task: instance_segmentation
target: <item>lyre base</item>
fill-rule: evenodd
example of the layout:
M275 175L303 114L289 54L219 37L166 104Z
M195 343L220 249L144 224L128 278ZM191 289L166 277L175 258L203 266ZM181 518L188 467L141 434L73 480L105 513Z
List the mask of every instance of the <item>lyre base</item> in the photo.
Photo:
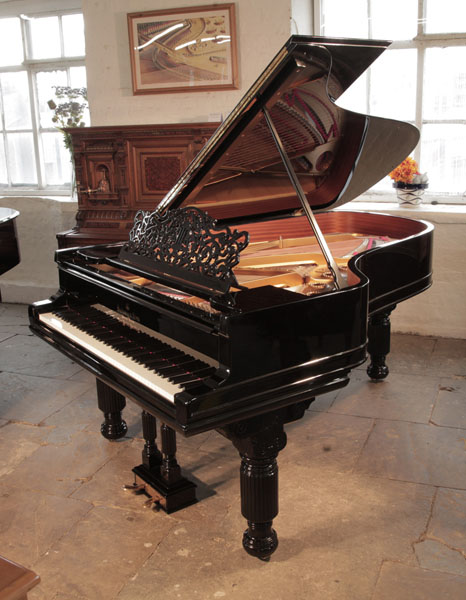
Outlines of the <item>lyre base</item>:
M183 477L172 483L168 483L162 476L158 476L141 464L133 468L132 470L136 477L136 482L142 481L150 490L145 489L149 496L153 494L158 500L157 505L169 514L191 505L197 502L196 493L196 484Z

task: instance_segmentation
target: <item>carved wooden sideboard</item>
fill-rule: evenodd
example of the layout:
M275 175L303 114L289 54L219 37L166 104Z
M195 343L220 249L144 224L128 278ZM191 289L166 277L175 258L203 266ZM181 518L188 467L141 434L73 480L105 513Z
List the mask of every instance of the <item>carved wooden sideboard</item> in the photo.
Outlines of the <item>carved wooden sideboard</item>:
M71 134L74 153L78 207L75 228L57 234L59 248L126 240L136 212L140 209L153 210L177 180L185 168L217 128L218 123L198 123L194 124L143 125L72 128L65 130Z

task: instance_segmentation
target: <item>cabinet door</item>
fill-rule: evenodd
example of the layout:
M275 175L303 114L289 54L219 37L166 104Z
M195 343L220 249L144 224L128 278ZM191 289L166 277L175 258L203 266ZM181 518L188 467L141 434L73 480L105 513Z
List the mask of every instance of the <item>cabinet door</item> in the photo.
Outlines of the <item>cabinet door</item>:
M191 139L181 137L173 140L158 139L154 140L139 140L129 141L129 154L132 165L130 172L133 179L130 184L136 209L154 209L176 182L189 163L193 155Z

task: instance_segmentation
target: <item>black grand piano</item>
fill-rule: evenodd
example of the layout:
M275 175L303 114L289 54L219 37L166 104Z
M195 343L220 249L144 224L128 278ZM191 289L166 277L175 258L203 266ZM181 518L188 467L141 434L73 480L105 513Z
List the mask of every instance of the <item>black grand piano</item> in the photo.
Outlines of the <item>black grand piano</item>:
M294 36L287 42L154 212L138 212L127 243L60 250L56 254L61 287L51 299L30 306L30 324L32 331L96 375L98 404L104 415L102 434L111 440L125 435L126 426L121 414L127 398L141 406L145 442L141 465L134 467L136 491L144 488L168 513L195 502L195 485L182 475L176 459L176 431L188 437L214 428L233 442L241 457L240 477L242 513L249 523L242 540L247 553L267 560L279 544L271 523L278 512L277 454L286 444L285 424L300 419L316 396L346 386L350 371L371 356L369 376L381 380L389 373L384 359L389 350L389 314L396 304L430 287L432 226L419 220L334 209L365 191L404 159L418 142L418 131L410 124L358 114L339 108L334 102L389 44L385 42ZM156 417L161 421L161 449L156 444Z

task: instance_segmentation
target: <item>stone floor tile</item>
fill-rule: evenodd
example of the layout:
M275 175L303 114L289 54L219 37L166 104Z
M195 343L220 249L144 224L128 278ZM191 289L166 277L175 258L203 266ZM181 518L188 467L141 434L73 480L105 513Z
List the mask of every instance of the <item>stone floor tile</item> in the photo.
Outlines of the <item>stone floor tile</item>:
M50 495L43 492L37 492L19 487L13 490L0 494L0 546L2 553L10 559L25 565L31 566L79 520L91 509L91 505L79 500Z
M80 370L79 366L50 346L42 340L34 336L17 335L0 343L0 370L16 373L22 373L35 376L66 379Z
M137 576L129 581L117 596L118 600L152 600L154 589L166 600L179 599L234 598L281 599L306 600L310 598L370 600L382 559L387 556L399 557L415 564L409 539L416 539L424 528L429 512L433 490L425 486L381 481L371 478L326 477L317 469L310 471L303 467L297 467L292 486L282 485L281 512L275 523L280 541L276 552L269 563L264 563L247 555L241 547L241 535L246 523L234 504L222 520L214 522L197 520L185 521L171 532L139 571Z
M13 423L9 423L0 428L0 478L14 472L23 461L37 451L47 438L50 432L48 428L41 428L33 426ZM0 484L4 485L4 479L2 479ZM13 474L13 478L17 477Z
M0 303L0 326L7 325L22 325L28 323L28 306L23 304Z
M373 426L373 419L328 413L314 413L309 410L302 419L285 427L288 439L287 446L279 455L279 464L288 467L288 463L297 464L307 464L311 462L314 467L336 469L340 471L351 471L354 467Z
M84 432L78 432L72 436L70 442L63 445L51 444L42 445L26 461L22 461L13 473L3 476L2 485L13 487L18 481L22 481L27 489L40 490L63 496L68 496L87 480L111 458L121 450L119 442L110 443L99 434Z
M106 462L104 466L97 471L89 481L86 481L70 496L97 505L104 505L109 507L133 510L143 509L144 497L133 494L123 489L125 484L131 484L133 480L132 468L141 463L141 457L142 445L137 444L128 439L124 443L120 443L122 450L115 456Z
M38 377L22 374L2 372L0 376L0 388L2 392L0 398L0 415L6 419L25 422L33 424L38 424L58 410L62 408L84 392L89 386L85 383L73 382L73 383L58 379L52 379L44 377Z
M382 567L379 579L372 600L464 600L466 592L466 577L422 569L391 562L385 562Z
M415 544L414 548L417 559L421 568L439 571L446 573L451 573L459 575L466 576L466 558L462 552L453 549L438 541L429 539L426 539Z
M16 335L16 332L12 329L13 330L9 332L7 331L2 331L0 328L0 343Z
M466 429L466 380L457 378L458 379L442 379L432 415L431 421L437 425L455 427Z
M457 376L466 377L466 339L449 339L441 338L436 340L435 346L429 364L429 370L433 373L443 376Z
M33 565L34 570L41 575L41 583L34 598L48 600L58 594L74 597L83 597L89 600L113 600L126 582L136 575L141 566L156 549L176 523L166 515L157 515L155 521L153 512L137 513L102 506L94 508L51 548L48 553Z
M400 334L392 334L391 339L391 348L390 352L387 356L386 360L390 373L397 374L401 373L422 375L426 375L428 365L435 347L436 339L423 336Z
M451 488L466 489L466 447L464 430L413 423L390 421L377 421L373 430L356 466L355 471L374 476Z
M0 324L0 343L2 340L2 336L6 336L3 338L6 339L15 335L23 335L33 337L33 335L29 328L28 324L20 325L4 325Z
M357 416L428 423L438 391L438 379L416 375L394 374L383 381L376 383L358 373L352 377L349 385L340 391L328 412L348 414Z
M81 369L70 377L69 376L69 381L76 381L89 382L89 384L93 384L95 387L96 376L91 373L85 369Z
M466 557L466 491L458 490L439 489L435 499L432 515L427 532L427 537L438 540L451 547L462 551Z

